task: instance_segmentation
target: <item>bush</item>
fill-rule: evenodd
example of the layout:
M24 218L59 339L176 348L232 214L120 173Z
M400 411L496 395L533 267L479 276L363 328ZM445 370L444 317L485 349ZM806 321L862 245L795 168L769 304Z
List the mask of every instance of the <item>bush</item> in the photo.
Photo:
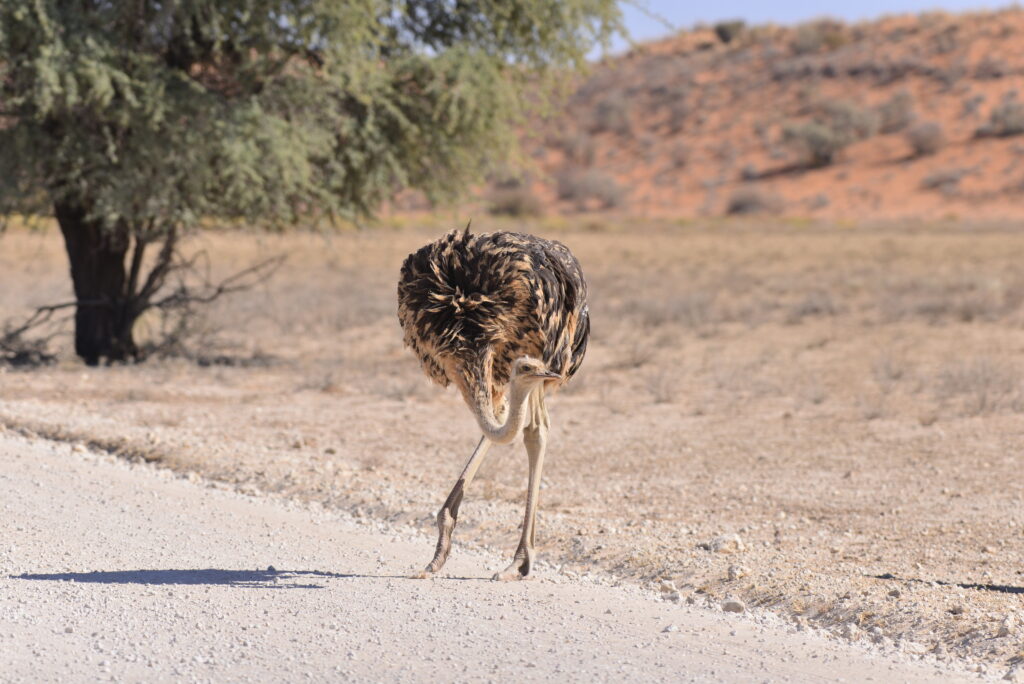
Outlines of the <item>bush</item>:
M988 123L976 130L976 137L1006 137L1024 134L1024 104L1011 97L1005 99L991 111Z
M935 122L921 122L908 129L905 136L908 143L911 147L915 157L927 156L935 153L945 145L945 137L941 125Z
M879 131L884 134L896 133L905 129L912 123L915 117L913 96L908 91L900 91L877 108L877 112L879 120Z
M585 210L595 203L602 209L609 209L621 206L624 202L625 197L622 188L611 176L595 170L566 170L557 177L557 192L560 199L574 202L578 210Z
M502 215L516 217L540 217L543 213L543 207L539 198L527 187L500 187L495 189L488 195L489 213L493 215Z
M833 20L823 19L804 24L797 27L795 36L791 46L795 54L807 54L819 52L824 48L832 51L848 42L848 38L844 32L844 28L842 24Z
M820 122L830 126L840 135L849 138L851 142L868 138L876 134L879 129L879 114L872 110L862 108L848 101L841 100L827 102L819 106L820 110L816 118Z
M743 20L732 20L720 22L714 25L714 32L721 42L726 44L730 43L742 34L747 26Z
M630 108L628 100L620 93L608 96L597 104L594 110L591 132L596 133L608 131L627 136L632 130L630 119Z
M569 160L576 164L587 166L593 164L595 157L595 146L592 137L585 133L580 132L569 136L562 140L562 146L566 156Z
M729 198L726 208L726 213L730 215L747 215L765 213L778 213L782 208L782 201L779 196L765 192L753 187L744 187L736 190Z
M817 113L812 121L803 123L789 122L783 126L783 143L797 149L804 159L804 164L810 167L819 167L831 164L839 152L852 143L873 136L878 129L879 117L876 112L861 108L847 101L836 101L819 105Z
M783 143L796 149L803 158L804 164L810 167L822 167L831 164L838 153L853 141L837 133L832 127L814 121L802 123L791 122L783 126Z
M959 189L959 183L964 177L968 175L968 171L961 168L952 168L950 169L941 169L930 174L922 180L921 187L927 190L937 190L948 196L956 194Z

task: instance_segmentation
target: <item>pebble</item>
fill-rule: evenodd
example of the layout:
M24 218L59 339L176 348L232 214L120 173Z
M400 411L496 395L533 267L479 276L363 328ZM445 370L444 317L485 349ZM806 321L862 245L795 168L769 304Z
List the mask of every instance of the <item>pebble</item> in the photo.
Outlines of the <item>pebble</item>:
M746 609L745 604L740 600L736 598L727 598L721 605L722 610L726 612L739 613L744 613Z
M728 554L741 552L745 550L745 546L739 536L735 534L717 536L708 545L709 550L718 553L723 553Z
M730 565L727 572L729 581L734 581L746 577L750 574L750 570L742 565Z
M1013 632L1016 625L1013 616L1007 616L1001 623L997 631L997 637L1003 637L1008 636Z
M679 627L674 624L668 624L661 632L665 633L679 632Z

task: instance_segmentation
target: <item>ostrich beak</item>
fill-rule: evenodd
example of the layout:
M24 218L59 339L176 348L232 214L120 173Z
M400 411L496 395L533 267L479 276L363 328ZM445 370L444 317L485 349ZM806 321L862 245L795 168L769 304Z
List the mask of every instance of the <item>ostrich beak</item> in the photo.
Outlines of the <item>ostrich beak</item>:
M537 377L552 379L561 379L561 375L552 371L546 370L542 371L539 371L534 374Z

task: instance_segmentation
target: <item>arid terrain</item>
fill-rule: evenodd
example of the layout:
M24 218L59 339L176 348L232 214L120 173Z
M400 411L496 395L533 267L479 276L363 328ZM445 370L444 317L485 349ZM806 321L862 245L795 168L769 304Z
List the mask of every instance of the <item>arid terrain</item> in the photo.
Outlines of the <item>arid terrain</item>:
M896 16L852 25L824 19L796 26L752 26L727 22L711 27L697 27L604 60L569 87L570 102L544 121L524 126L524 152L530 167L526 177L497 173L491 186L480 193L480 207L511 214L573 214L579 212L620 212L649 217L702 217L729 214L775 214L846 221L853 217L977 220L1024 217L1024 98L1024 10L1017 8L993 12Z
M476 231L515 228L560 239L576 252L590 281L593 338L580 376L550 401L553 426L541 500L537 545L547 568L569 574L603 573L665 589L666 599L718 608L727 597L848 639L960 660L997 677L1017 671L1024 635L1024 481L1020 467L1024 402L1024 230L1011 224L970 222L843 224L820 222L602 220L513 222L474 220ZM360 232L327 234L208 232L189 241L188 250L207 252L215 275L232 272L262 258L287 253L285 266L267 283L216 302L175 355L138 365L88 369L72 358L68 334L53 339L55 366L0 368L0 427L97 448L230 484L244 492L277 492L362 516L432 531L435 513L476 440L475 424L457 395L430 385L403 344L395 313L395 282L404 255L462 221L454 217L414 228L396 222ZM69 299L69 279L58 232L12 228L0 236L0 320L20 320L38 306ZM455 541L511 555L522 513L526 468L522 446L497 449L466 496ZM154 336L161 322L149 316L140 323L140 337Z

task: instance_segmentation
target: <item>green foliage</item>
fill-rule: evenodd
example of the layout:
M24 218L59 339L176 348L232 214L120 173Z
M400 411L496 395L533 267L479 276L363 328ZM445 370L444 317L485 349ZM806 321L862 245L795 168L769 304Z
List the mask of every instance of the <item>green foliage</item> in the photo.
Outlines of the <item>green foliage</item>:
M0 0L0 209L36 212L57 201L85 208L92 220L158 234L172 226L191 226L204 217L225 217L263 223L289 222L310 214L364 215L400 187L418 187L437 199L453 196L482 175L491 160L509 155L513 148L512 127L527 106L544 105L543 93L556 83L560 69L580 66L591 47L619 29L619 13L613 0L476 0L470 3L423 0L200 0L117 2L82 0L78 2Z

